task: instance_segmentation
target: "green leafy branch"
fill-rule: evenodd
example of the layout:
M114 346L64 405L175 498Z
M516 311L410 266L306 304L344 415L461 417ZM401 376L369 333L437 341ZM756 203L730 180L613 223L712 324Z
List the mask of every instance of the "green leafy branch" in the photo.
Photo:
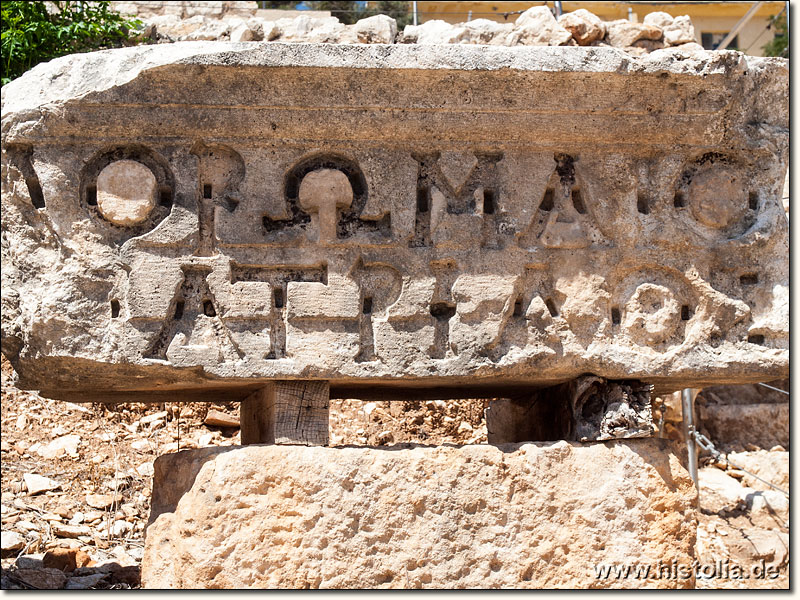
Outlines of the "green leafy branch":
M27 1L3 0L0 10L0 19L2 26L2 86L42 62L68 54L129 45L138 41L134 33L143 24L137 19L129 19L111 10L108 1L91 2L58 1L50 3L50 8L44 1Z

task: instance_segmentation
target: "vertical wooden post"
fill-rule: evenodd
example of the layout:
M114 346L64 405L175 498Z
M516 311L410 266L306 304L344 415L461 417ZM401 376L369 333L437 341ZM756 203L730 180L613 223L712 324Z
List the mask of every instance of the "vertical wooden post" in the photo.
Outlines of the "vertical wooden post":
M327 381L275 381L256 391L241 402L240 411L241 441L242 445L263 443L276 444L328 445L329 440L328 416L329 412L329 385Z

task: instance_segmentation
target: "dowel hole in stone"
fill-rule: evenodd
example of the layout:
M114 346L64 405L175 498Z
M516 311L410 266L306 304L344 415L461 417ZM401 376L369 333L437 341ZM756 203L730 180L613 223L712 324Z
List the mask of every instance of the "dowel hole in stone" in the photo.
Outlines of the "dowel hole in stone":
M114 318L118 318L120 313L120 304L118 300L111 300L110 304L111 308L111 317Z
M216 312L212 302L207 299L203 301L203 311L206 316L211 317L216 317Z
M752 190L749 195L749 208L752 210L757 210L759 206L759 201L758 192Z
M543 211L548 212L552 210L554 206L554 190L551 188L547 188L545 192L543 199L540 205L540 209Z
M427 187L422 187L417 189L417 211L421 213L426 213L429 209L429 191Z
M621 324L621 313L619 308L617 307L612 307L611 311L612 323L612 324L617 325Z
M586 214L587 210L583 202L582 196L580 190L576 188L572 190L572 199L573 205L576 211L580 214Z
M765 345L765 340L764 335L758 334L752 334L754 335L749 335L747 339L748 343L759 345Z
M204 184L203 187L203 198L208 199L212 198L212 185L210 184Z
M362 310L363 314L371 314L373 307L373 301L372 297L365 297L363 300Z
M86 200L88 205L93 206L97 206L97 190L96 186L87 186L86 191Z
M183 316L185 304L184 300L177 300L174 315L174 320L180 320Z
M688 305L682 305L681 310L681 320L686 321L688 321L691 317L692 316L691 311Z
M754 273L748 273L740 276L740 283L743 285L754 285L758 284L759 279L758 274Z
M639 213L646 215L650 213L649 203L647 198L641 194L637 198L637 209Z
M686 206L686 202L685 197L682 192L675 192L673 203L675 208L683 208Z
M276 288L273 293L274 300L274 304L276 308L284 308L284 297L283 290L279 288Z
M30 177L25 179L26 184L33 206L38 209L45 208L45 202L41 186L38 177Z
M522 316L522 307L523 299L519 296L515 301L513 312L513 316L518 317Z
M559 313L552 299L548 298L545 302L547 308L549 312L552 317L557 317Z
M483 195L483 214L495 214L495 202L494 191L486 189Z
M438 320L448 320L454 316L456 309L454 305L444 302L440 302L436 303L433 303L430 308L430 314Z

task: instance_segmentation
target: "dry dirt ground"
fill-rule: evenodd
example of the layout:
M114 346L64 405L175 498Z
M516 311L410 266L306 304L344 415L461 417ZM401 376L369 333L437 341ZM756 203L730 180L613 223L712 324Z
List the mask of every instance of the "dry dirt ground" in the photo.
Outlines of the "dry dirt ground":
M203 404L73 404L49 400L13 387L11 365L2 357L2 589L124 589L140 587L139 568L144 546L144 531L149 514L153 462L160 454L213 445L238 445L239 428L220 424L239 421L237 403ZM702 470L713 473L700 496L708 500L699 515L698 560L703 563L738 563L748 568L763 563L779 572L777 578L738 580L719 578L698 581L698 587L788 587L788 507L764 508L764 500L751 501L745 491L757 496L758 482L742 478L742 474L713 463ZM331 402L331 445L377 445L410 442L429 444L454 443L486 443L485 400L376 402L337 400ZM788 490L788 452L782 448L745 453L769 477L782 478L783 462ZM726 478L717 482L716 473ZM775 505L775 494L768 499Z

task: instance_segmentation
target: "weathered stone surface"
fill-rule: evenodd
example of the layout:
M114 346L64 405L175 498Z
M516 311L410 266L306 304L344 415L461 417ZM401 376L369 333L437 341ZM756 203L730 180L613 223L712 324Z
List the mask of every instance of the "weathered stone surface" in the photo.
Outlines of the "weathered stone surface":
M100 212L105 219L117 225L128 226L135 225L145 220L154 207L158 193L156 177L146 166L131 160L120 160L110 164L103 169L97 177L97 205Z
M699 418L714 440L721 444L750 444L769 449L778 445L788 448L790 443L790 431L789 427L790 405L786 404L721 405L710 405L699 407L698 414Z
M66 575L60 570L48 568L34 569L21 568L16 570L12 573L14 578L21 581L31 588L41 590L52 590L63 589L67 581Z
M303 15L296 18L287 18L276 20L275 25L278 29L278 34L273 37L264 39L277 39L281 41L288 41L318 43L337 43L346 30L346 26L334 17L314 17Z
M345 387L380 393L380 386L479 387L556 385L588 372L611 380L638 379L666 389L774 379L788 374L788 235L780 197L788 150L788 62L727 52L687 54L667 48L637 60L613 48L517 48L460 46L179 43L65 57L43 64L3 88L2 349L19 374L19 385L56 398L104 401L135 399L242 399L272 379L330 380L332 394ZM144 165L157 180L158 200L143 222L122 226L109 221L98 206L98 175L121 160ZM308 178L324 171L339 173L337 185L308 194Z
M151 519L147 528L142 580L146 588L318 587L323 588L437 588L638 587L643 582L632 580L598 580L593 567L610 564L691 563L696 528L693 484L669 445L658 440L638 440L584 446L566 443L451 447L395 447L391 450L356 448L317 448L262 446L189 451L160 457L156 462ZM691 585L691 581L653 580L648 587Z
M544 6L536 6L527 10L518 17L515 24L514 40L510 43L537 46L544 45L558 46L567 44L572 38L572 34L559 24L548 7Z
M622 19L613 21L606 23L607 32L606 39L612 46L619 47L628 47L641 40L658 40L662 38L663 34L662 30L657 26L645 23L638 23Z
M45 568L50 568L59 570L63 572L73 572L75 569L88 566L93 562L88 554L81 550L74 548L54 548L43 555L42 563Z
M666 12L653 12L645 16L643 20L643 24L656 26L662 30L665 44L671 46L694 42L696 41L694 29L693 25L689 16L685 15L679 16L674 18Z
M233 415L230 415L221 411L211 409L208 412L204 420L204 424L216 427L240 427L239 418Z
M3 557L5 557L5 553L12 553L23 549L26 545L25 540L22 535L14 531L1 530L3 531L0 535L1 549L3 553Z
M174 15L178 17L206 16L211 17L221 17L234 14L251 14L258 7L257 3L245 0L114 0L111 3L112 8L118 12L145 17L152 15Z
M736 465L784 490L789 491L789 451L775 451L759 450L750 452L731 452L727 457ZM745 472L742 483L759 491L769 491L773 489Z
M61 484L56 480L36 474L29 474L25 473L23 478L27 491L29 495L34 495L42 492L55 490L60 488Z
M393 43L397 35L397 23L394 19L386 15L377 15L357 21L353 28L359 43L376 43L389 44Z
M405 43L414 43L423 45L449 43L456 43L460 29L455 27L443 20L432 19L419 25L409 25L404 28L402 41Z
M604 22L597 16L585 9L579 9L572 12L562 14L558 20L559 25L569 32L578 44L582 46L588 45L598 40L602 40L606 33L606 27Z

